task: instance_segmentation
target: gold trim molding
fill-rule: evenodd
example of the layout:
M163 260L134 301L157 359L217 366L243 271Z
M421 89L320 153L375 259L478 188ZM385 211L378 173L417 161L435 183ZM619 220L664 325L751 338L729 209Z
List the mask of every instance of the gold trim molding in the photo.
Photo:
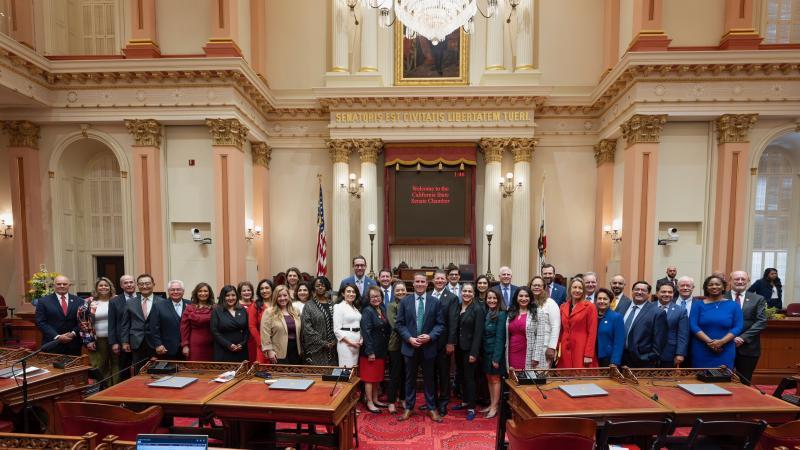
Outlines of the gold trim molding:
M535 146L538 145L538 139L532 138L512 138L507 142L513 156L514 163L523 162L531 162L533 154L535 150Z
M124 123L130 134L132 135L137 146L145 146L158 148L161 146L162 132L162 127L160 123L154 119L125 119Z
M9 147L25 147L38 150L39 148L39 137L40 127L32 122L25 120L19 121L7 121L3 123L2 128L3 132L9 136Z
M481 138L478 145L484 154L484 162L487 164L493 162L501 162L503 154L507 146L508 146L509 138Z
M623 135L626 140L628 145L632 145L640 143L659 143L662 129L667 120L667 114L655 115L643 115L637 114L632 116L629 120L620 125Z
M352 150L353 140L349 139L329 139L325 141L329 148L329 153L332 159L333 163L349 163L349 157Z
M724 114L715 120L717 138L718 144L733 143L745 143L749 142L749 131L756 122L759 114Z
M360 156L361 161L374 164L377 163L378 157L383 148L383 141L379 137L374 139L357 139L353 140L353 149L357 150Z
M597 167L605 163L614 163L615 158L615 154L617 143L617 139L605 139L597 143L594 147L595 152L594 154L596 162Z
M206 124L209 128L209 131L212 136L214 146L234 146L242 151L248 132L248 128L236 119L206 119Z
M252 142L251 144L252 158L253 164L259 166L269 169L270 167L272 148L271 146L264 142Z

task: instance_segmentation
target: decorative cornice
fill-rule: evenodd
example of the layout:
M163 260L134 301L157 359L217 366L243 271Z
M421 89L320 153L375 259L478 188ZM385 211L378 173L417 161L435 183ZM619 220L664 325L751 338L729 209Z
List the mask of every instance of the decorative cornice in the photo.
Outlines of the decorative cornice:
M153 119L125 119L125 125L129 132L134 137L135 145L139 146L160 147L162 136L162 127L159 122Z
M325 141L329 148L329 153L332 159L333 163L349 163L349 156L352 150L353 140L349 139L330 139Z
M615 139L605 139L597 143L594 147L595 152L594 154L597 167L605 163L614 163L617 140Z
M7 121L3 123L2 129L9 137L9 146L14 147L26 147L39 150L39 135L40 127L29 121L23 120L21 121Z
M757 122L758 114L724 114L715 120L718 144L733 143L744 143L749 142L749 129Z
M272 149L267 143L263 142L252 142L251 144L252 160L254 165L260 166L269 169L270 165Z
M377 163L378 156L381 152L383 148L383 141L379 138L374 139L353 139L353 148L358 151L362 162Z
M242 149L248 133L248 128L236 119L206 119L206 124L209 128L209 131L212 136L213 141L213 145L220 146L234 146L240 150Z
M545 103L546 97L535 95L465 95L461 94L433 96L405 95L369 95L346 97L326 97L318 99L320 104L326 110L356 106L365 107L434 107L441 108L467 106L484 107L488 106L501 107L537 107Z
M532 138L512 138L507 142L514 157L514 163L521 162L531 162L533 153L538 142L538 139Z
M480 149L483 150L485 163L500 162L506 147L508 146L509 138L481 138L479 142Z
M667 118L667 114L655 115L643 115L637 114L632 116L629 120L620 125L624 137L629 145L633 145L639 143L658 143L660 140L660 135Z

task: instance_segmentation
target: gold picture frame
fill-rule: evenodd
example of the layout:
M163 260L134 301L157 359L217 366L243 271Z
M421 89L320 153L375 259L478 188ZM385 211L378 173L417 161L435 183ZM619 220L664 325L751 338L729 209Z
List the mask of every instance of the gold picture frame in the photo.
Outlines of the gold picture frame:
M406 39L404 35L405 27L398 19L394 25L395 31L395 86L426 86L467 85L469 81L468 73L469 63L469 35L465 33L462 27L454 31L442 42L434 46L426 37L418 36L413 40ZM432 54L436 50L440 50L437 54ZM454 57L458 57L458 61L453 61ZM457 46L457 50L452 47Z

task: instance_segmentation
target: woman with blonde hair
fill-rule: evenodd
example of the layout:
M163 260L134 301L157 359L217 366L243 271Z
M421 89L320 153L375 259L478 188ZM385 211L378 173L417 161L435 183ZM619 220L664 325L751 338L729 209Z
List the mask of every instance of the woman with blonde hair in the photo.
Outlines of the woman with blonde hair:
M270 306L264 313L261 319L260 333L261 337L261 349L268 362L273 363L297 365L301 364L301 344L300 339L302 327L300 315L292 304L291 295L286 285L279 285L274 289L272 302Z

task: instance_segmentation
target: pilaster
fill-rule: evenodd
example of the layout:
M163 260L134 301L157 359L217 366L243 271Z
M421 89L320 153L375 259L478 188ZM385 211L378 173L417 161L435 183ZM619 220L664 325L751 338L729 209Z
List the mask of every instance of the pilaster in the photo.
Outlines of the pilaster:
M725 50L757 50L762 40L755 27L753 9L753 0L725 0L725 33L721 38L720 45L720 49Z
M126 58L157 58L161 56L160 50L157 40L156 13L155 12L155 0L139 0L135 1L130 1L130 19L131 38L123 49L123 53Z
M358 152L361 162L361 176L364 186L361 198L360 219L360 253L369 259L370 253L370 244L368 228L369 224L380 225L378 214L378 195L379 191L377 183L377 163L379 155L383 148L383 141L379 139L355 139L353 143L353 150ZM382 242L381 235L377 233L373 244L374 254L372 264L377 263L376 271L380 269Z
M604 236L604 225L613 225L613 190L614 160L617 143L617 139L605 139L594 146L597 169L597 184L596 189L594 238L595 236L594 255L594 261L593 266L598 275L598 283L602 286L606 286L607 269L608 263L612 256L614 242Z
M239 0L211 0L211 21L210 25L211 35L204 48L206 56L219 57L242 57L243 53L237 43L239 36Z
M253 167L253 221L256 226L262 226L262 236L250 242L254 247L258 270L258 278L263 279L271 276L271 269L269 247L271 236L269 208L269 189L270 165L272 148L264 142L252 142L251 147Z
M348 275L350 271L350 225L349 194L341 188L341 184L348 185L348 171L350 154L353 148L353 140L345 139L332 139L327 141L329 151L333 164L333 203L331 211L331 219L332 229L330 246L331 251L328 257L331 269L331 281L335 284Z
M628 48L628 51L666 51L671 41L662 28L663 10L663 0L633 0L633 38Z

